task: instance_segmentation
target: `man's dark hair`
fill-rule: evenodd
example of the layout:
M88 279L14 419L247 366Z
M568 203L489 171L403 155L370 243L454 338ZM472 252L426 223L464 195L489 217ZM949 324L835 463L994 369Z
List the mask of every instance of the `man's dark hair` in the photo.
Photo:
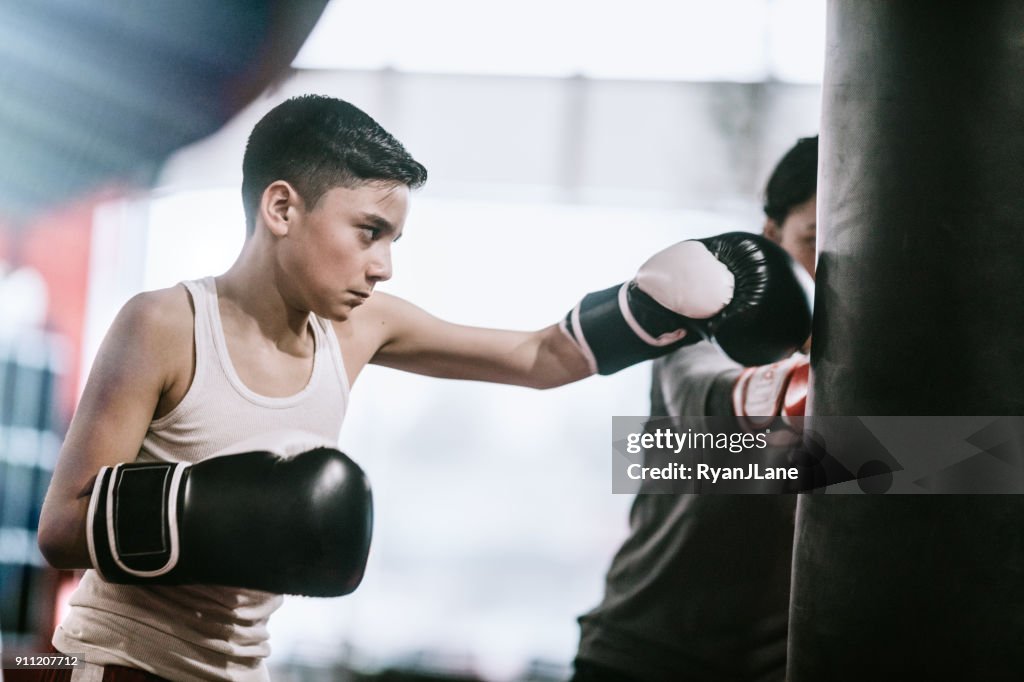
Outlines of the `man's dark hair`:
M773 171L766 186L764 197L764 211L767 217L781 225L793 208L805 202L817 193L818 135L800 139L780 160Z
M260 199L267 186L277 180L287 181L296 189L308 209L312 209L327 191L336 187L354 187L366 182L389 181L400 183L414 189L424 184L427 178L427 170L407 152L402 144L363 111L343 100L317 95L304 95L290 99L275 107L257 123L249 137L243 160L242 195L248 234L253 234Z

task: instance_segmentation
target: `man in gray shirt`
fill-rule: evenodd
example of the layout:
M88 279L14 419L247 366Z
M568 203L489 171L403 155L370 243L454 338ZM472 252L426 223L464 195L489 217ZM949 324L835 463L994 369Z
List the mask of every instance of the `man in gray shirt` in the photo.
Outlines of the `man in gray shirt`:
M784 680L795 497L784 495L640 494L636 496L630 515L630 534L611 562L602 603L580 618L581 632L574 682L642 682L737 681L762 682ZM738 387L766 379L776 392L785 390L788 377L806 361L802 357L767 368L745 370L706 341L680 349L654 362L651 402L651 416L685 416L762 415L763 402L753 409ZM784 155L773 172L765 190L765 236L778 243L813 276L815 254L817 137L802 139Z

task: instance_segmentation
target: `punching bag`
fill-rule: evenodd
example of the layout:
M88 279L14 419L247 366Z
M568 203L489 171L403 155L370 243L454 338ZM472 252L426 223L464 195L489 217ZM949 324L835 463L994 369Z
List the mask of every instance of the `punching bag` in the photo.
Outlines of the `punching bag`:
M811 407L814 417L884 415L1024 415L1024 3L1012 0L916 2L883 0L830 1L820 159L818 260ZM1024 680L1024 498L1014 495L808 495L799 499L791 606L789 678L792 682L848 680Z

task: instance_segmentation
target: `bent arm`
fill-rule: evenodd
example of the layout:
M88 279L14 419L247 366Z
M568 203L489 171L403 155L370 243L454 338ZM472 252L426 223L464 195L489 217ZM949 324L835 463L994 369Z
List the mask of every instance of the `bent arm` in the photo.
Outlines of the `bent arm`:
M402 299L384 294L374 294L374 317L381 334L379 347L371 360L372 363L435 377L493 382L539 388L556 387L590 376L592 371L576 345L555 325L531 332L488 329L454 324L439 319Z
M44 558L55 567L65 569L87 568L91 566L86 540L86 521L92 484L100 467L135 460L167 380L167 346L173 336L168 334L166 293L155 293L136 295L119 313L100 348L81 399L60 452L41 512L37 541Z
M652 415L681 416L708 416L713 417L733 415L732 398L732 389L742 370L741 366L730 359L709 342L701 342L680 349L655 361L654 365L652 395Z

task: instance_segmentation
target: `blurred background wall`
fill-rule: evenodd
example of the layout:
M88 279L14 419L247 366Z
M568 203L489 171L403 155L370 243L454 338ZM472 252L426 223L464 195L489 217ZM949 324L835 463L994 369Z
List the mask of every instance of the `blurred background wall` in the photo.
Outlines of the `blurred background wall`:
M394 252L395 277L381 287L454 322L533 329L553 323L585 292L627 279L649 254L679 239L761 227L760 192L770 166L798 137L817 133L824 38L824 3L814 0L635 1L627 5L566 0L505 4L438 1L247 3L51 2L32 12L13 2L0 8L0 77L12 96L0 100L0 226L0 620L5 646L42 647L73 578L46 569L33 540L41 494L95 351L118 308L134 293L227 269L243 241L240 161L247 133L266 111L289 96L313 91L350 100L380 121L430 170L431 180L414 197L405 236ZM376 493L375 537L366 579L355 595L335 600L290 599L270 623L276 679L341 679L390 671L498 680L563 678L576 648L575 617L597 603L610 555L625 534L629 498L610 494L610 416L648 412L648 365L546 392L422 378L370 366L357 381L340 444L367 469Z

